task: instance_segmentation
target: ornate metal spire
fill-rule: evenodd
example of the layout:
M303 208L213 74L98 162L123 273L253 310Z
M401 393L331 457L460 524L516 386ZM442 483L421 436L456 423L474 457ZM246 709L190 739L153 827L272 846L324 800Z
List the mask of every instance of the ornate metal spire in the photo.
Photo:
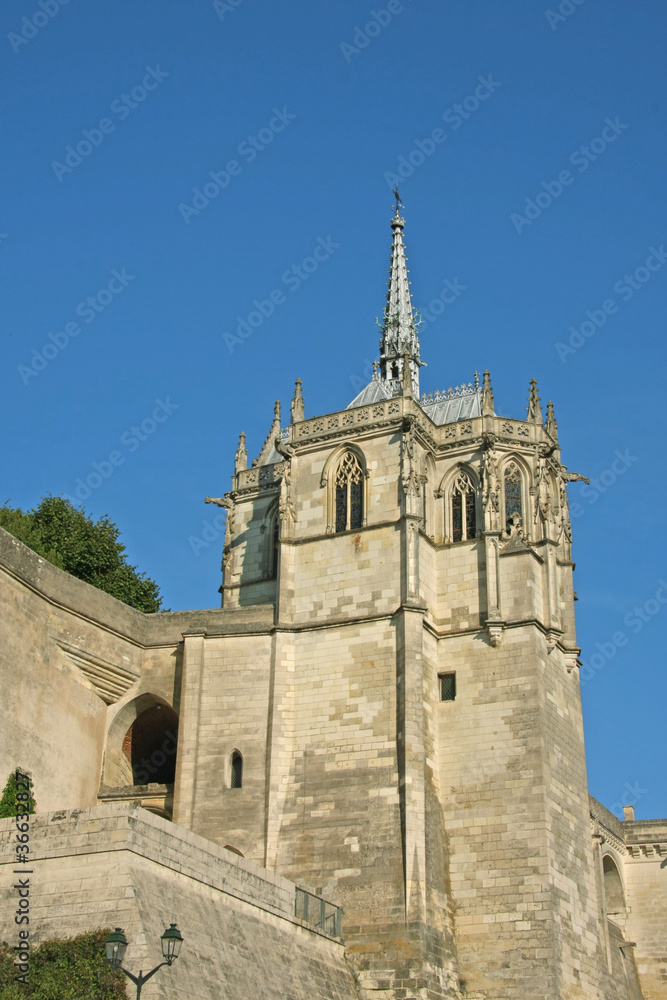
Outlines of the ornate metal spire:
M542 411L540 403L541 401L537 389L537 382L534 378L530 380L530 394L528 398L527 417L528 421L534 422L542 424Z
M394 193L396 200L396 210L391 222L393 237L386 307L384 311L380 344L380 368L382 380L403 380L404 355L408 356L413 396L419 400L419 368L422 363L419 356L419 344L411 299L403 236L405 221L400 212L401 201L397 189Z

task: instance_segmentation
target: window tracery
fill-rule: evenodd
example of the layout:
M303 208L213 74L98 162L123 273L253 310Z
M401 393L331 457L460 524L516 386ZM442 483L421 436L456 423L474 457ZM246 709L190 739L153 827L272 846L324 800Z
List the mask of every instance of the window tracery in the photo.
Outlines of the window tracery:
M518 514L523 522L522 479L520 471L515 462L510 462L506 468L504 474L505 525L508 533L510 532L513 523L513 517Z
M457 477L452 488L451 499L452 525L452 540L456 542L476 538L476 502L475 491L468 474L462 471Z
M348 451L341 458L335 476L335 532L361 528L363 524L363 471L358 457L353 453Z

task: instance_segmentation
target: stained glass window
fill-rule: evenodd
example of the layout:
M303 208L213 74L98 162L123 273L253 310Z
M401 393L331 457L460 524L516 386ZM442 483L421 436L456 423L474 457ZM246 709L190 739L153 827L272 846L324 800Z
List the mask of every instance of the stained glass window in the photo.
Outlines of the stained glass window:
M516 464L512 461L505 470L504 479L505 515L506 531L510 531L512 518L515 513L523 518L522 501L522 486L521 475Z
M363 473L358 457L351 452L347 452L342 458L337 469L335 480L335 532L358 529L363 526Z
M454 542L476 538L475 492L469 478L465 473L461 473L455 482L451 499L452 521L452 538Z
M455 492L452 497L452 513L453 535L453 541L461 541L463 537L463 520L462 511L463 503L461 494Z

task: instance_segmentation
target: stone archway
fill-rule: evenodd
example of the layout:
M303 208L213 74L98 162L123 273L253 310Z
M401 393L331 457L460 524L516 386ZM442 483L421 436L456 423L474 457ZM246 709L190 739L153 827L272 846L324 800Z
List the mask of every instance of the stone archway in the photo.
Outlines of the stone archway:
M123 754L132 774L132 786L143 785L151 783L170 784L174 783L178 732L178 717L171 707L159 703L145 709L137 716L128 729L123 740L122 748Z
M178 715L165 699L151 693L144 693L130 700L120 708L108 729L101 785L98 794L98 801L121 801L134 802L168 819L172 818L173 792L178 740Z

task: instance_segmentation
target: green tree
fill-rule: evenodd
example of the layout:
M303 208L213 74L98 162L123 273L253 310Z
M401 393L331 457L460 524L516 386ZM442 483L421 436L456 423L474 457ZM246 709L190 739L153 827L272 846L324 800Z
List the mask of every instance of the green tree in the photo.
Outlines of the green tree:
M113 970L106 961L104 943L111 930L107 928L70 938L48 940L37 946L30 946L30 969L27 983L17 982L16 949L6 942L0 943L0 1000L23 1000L28 997L32 1000L126 1000L124 976L120 970Z
M25 789L22 784L19 790L17 787L17 769L20 774L28 775L30 777L30 773L19 767L15 770L10 772L0 800L0 818L9 818L17 816L17 812L33 814L35 810L36 803L32 795L32 779L30 778L30 783L29 800L20 802L20 808L17 808L17 801L16 794L18 790L25 793Z
M143 612L157 612L162 607L158 584L126 562L125 547L119 541L120 529L105 514L96 522L81 508L76 508L65 498L48 495L42 498L38 506L28 511L10 507L6 504L0 507L0 526L54 565Z

